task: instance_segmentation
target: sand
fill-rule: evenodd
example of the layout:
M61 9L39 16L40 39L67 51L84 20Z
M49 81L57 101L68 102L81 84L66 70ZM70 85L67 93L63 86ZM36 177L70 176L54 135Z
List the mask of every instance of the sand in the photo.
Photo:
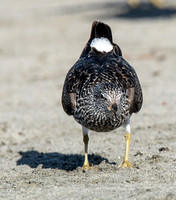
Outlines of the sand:
M176 38L176 3L172 1L165 1L165 6L161 10L153 7L144 2L135 10L129 8L126 1L105 1L81 0L75 1L71 0L63 2L56 0L49 1L45 0L32 1L28 0L8 0L0 2L0 199L12 200L21 199L51 200L56 199L145 199L176 199L176 98ZM117 170L117 166L123 161L125 147L124 132L123 127L108 133L90 132L89 158L94 167L84 174L81 169L84 158L84 151L82 137L81 126L75 122L73 118L66 115L61 107L61 96L63 83L67 72L76 61L89 37L91 25L94 20L99 20L109 24L112 29L114 40L121 47L124 57L137 71L144 92L144 103L142 109L138 114L134 114L131 119L132 138L130 148L130 160L137 168Z

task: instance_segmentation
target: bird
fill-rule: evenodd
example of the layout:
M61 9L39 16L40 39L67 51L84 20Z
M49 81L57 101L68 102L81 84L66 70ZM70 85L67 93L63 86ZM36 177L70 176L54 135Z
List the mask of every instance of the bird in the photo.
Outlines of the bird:
M131 136L130 123L130 118L133 113L138 113L142 106L143 98L142 89L135 69L123 58L121 49L117 44L113 42L112 33L110 26L100 21L94 21L92 25L90 37L83 50L79 58L67 73L63 87L61 100L64 111L69 115L71 115L82 127L84 147L84 163L81 170L88 171L91 167L88 158L88 153L89 131L100 132L108 132L116 129L121 126L125 128L125 134L124 134L126 143L124 160L121 165L118 166L118 169L129 167L134 167L129 160L129 148Z

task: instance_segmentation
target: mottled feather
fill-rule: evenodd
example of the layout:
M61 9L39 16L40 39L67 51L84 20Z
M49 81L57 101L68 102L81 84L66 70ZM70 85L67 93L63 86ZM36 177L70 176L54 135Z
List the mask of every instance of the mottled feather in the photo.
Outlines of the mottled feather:
M142 96L142 90L136 73L133 67L122 57L122 53L120 47L114 43L113 44L111 30L109 26L98 22L94 22L92 28L91 36L82 53L79 59L69 71L66 77L63 89L62 100L62 104L65 111L68 115L73 115L76 121L89 129L97 131L110 131L120 126L128 120L132 113L138 112L141 108L143 99ZM102 52L90 47L91 41L95 38L105 37L110 41L113 46L113 50L109 52ZM119 110L116 113L108 110L108 106L114 105L112 104L116 103ZM103 95L102 99L99 95Z

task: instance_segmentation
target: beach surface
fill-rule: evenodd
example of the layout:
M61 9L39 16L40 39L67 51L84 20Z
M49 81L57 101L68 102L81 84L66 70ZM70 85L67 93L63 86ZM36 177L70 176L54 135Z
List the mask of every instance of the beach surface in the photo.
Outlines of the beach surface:
M76 1L40 0L35 1L25 0L7 0L0 3L0 199L13 200L23 200L88 199L106 200L117 199L148 199L152 200L159 199L176 199L176 38L176 4L173 0L168 1L159 9L144 0L136 9L130 7L126 1L80 0ZM120 46L124 57L136 70L143 89L144 101L141 111L137 114L133 114L131 121L130 161L136 168L118 170L118 166L123 161L125 150L124 128L120 128L108 133L102 133L90 132L89 153L89 158L94 167L85 174L81 169L84 159L84 148L81 127L73 118L66 115L62 108L61 101L62 88L66 74L80 56L81 52L89 38L92 23L95 19L108 24L112 29L114 42Z

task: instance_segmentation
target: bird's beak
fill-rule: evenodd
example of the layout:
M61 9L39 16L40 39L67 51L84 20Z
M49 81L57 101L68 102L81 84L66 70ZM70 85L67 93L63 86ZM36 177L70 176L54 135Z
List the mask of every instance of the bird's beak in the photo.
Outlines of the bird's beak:
M114 103L108 107L109 111L114 111L112 112L117 113L118 109L118 107L117 103Z

